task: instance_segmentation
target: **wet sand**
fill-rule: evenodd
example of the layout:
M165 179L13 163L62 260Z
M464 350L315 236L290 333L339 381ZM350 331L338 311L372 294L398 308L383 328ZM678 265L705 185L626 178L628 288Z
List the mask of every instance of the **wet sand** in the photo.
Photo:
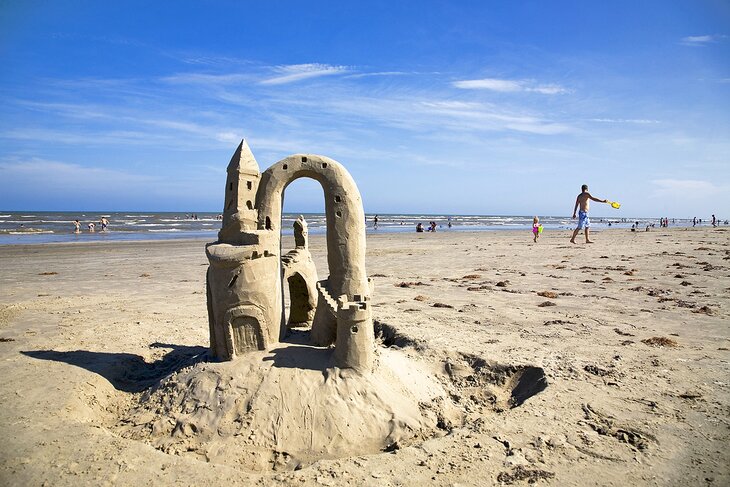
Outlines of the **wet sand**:
M730 483L728 444L730 437L730 331L730 232L725 229L668 229L634 233L619 229L594 233L594 245L570 245L568 232L547 232L533 245L531 232L500 232L368 235L367 271L375 279L374 314L383 344L378 352L382 359L395 354L428 371L444 390L450 416L440 417L433 432L381 451L314 461L294 467L247 469L235 449L211 451L199 443L166 452L157 443L127 433L145 418L130 414L150 387L205 355L208 342L204 241L131 242L0 247L0 369L2 373L0 425L0 480L5 485L137 484L142 485L456 485L525 484L531 480L546 485L723 485ZM324 238L314 235L310 245L321 276L326 275ZM546 388L537 387L533 375L545 374ZM522 401L511 400L522 386Z

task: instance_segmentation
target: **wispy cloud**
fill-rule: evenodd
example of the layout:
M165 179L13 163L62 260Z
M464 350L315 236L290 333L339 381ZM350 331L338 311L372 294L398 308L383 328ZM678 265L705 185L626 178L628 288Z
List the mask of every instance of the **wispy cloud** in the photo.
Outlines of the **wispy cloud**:
M112 181L116 183L136 183L153 181L157 179L148 176L99 167L87 167L76 164L38 158L29 159L5 160L0 161L0 173L9 179L14 180L18 178L28 178L38 180L38 175L43 174L42 180L50 182L54 185L61 185L65 186L69 184L82 186L88 184L89 180Z
M657 124L662 123L658 120L650 119L629 119L599 118L594 118L586 120L590 122L603 123L630 124Z
M349 68L342 66L335 66L323 64L312 63L308 64L302 64L279 66L273 69L280 74L274 77L268 78L258 82L264 85L280 85L317 77L336 75L348 72Z
M531 92L550 95L568 93L567 89L556 84L539 84L531 80L515 80L491 78L482 78L484 79L461 80L451 83L455 88L474 90L487 90L506 93L511 92Z
M721 41L729 36L723 35L700 35L698 36L687 36L680 39L680 44L688 46L704 46Z
M251 81L254 79L252 75L248 74L235 73L231 74L218 74L196 73L179 73L174 75L164 77L160 80L167 83L184 84L219 85L228 85Z
M349 79L355 79L371 77L401 76L419 74L414 72L392 71L383 71L379 72L367 72L351 74L343 77Z
M709 181L685 179L658 179L649 181L655 186L652 196L657 197L668 197L684 199L702 199L719 193L722 189Z

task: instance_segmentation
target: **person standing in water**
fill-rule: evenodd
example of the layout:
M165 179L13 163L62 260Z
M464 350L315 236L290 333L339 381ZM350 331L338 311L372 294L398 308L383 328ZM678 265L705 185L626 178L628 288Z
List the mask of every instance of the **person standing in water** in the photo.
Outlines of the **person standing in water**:
M575 239L582 228L585 234L586 243L593 243L589 238L589 234L590 222L588 214L589 212L589 202L592 200L597 202L608 203L608 200L595 198L588 191L588 185L584 184L581 188L581 193L577 196L572 217L574 220L576 217L576 211L578 216L578 224L570 240L571 243L576 244Z

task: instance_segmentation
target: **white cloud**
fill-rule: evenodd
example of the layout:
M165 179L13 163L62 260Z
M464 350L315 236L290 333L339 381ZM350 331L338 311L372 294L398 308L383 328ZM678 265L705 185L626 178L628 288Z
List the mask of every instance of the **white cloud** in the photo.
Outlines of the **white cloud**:
M161 78L163 82L178 84L191 84L214 85L226 85L237 84L253 80L252 75L239 73L227 74L186 73L177 74Z
M453 85L458 88L465 89L483 89L501 92L512 92L521 91L522 88L519 82L509 80L486 78L487 79L467 80L463 80L454 82Z
M655 187L652 196L657 197L668 197L680 199L699 199L718 194L722 189L709 181L684 179L658 179L650 181Z
M709 44L718 42L722 40L728 36L725 35L702 35L698 36L691 36L683 37L680 41L681 44L688 46L705 46Z
M45 182L53 186L69 186L73 187L87 185L91 181L101 182L106 181L112 181L116 184L123 183L136 183L153 181L154 179L147 176L129 173L122 171L97 167L87 167L76 164L36 158L29 159L0 161L0 174L3 174L7 181L26 181Z
M658 120L648 119L624 119L602 118L595 118L587 120L590 122L603 123L621 123L644 124L655 124L662 123Z
M384 71L382 72L370 72L353 74L345 76L345 78L350 79L356 79L370 77L397 76L401 76L413 74L417 74L418 73L413 73L397 71Z
M340 74L348 72L348 68L341 66L335 66L313 63L308 64L300 64L275 67L276 72L281 73L277 76L260 81L259 84L266 85L277 85L290 83L312 78Z
M455 81L451 84L455 87L462 89L468 89L487 90L499 92L532 92L550 95L567 93L568 90L556 84L550 84L542 85L530 80L513 80L490 78L466 80Z

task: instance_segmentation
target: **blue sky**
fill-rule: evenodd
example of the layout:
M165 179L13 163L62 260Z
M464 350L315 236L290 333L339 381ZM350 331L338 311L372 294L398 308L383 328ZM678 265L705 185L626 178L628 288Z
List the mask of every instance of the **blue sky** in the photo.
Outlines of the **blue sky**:
M597 1L513 2L469 1L150 2L0 1L0 210L118 210L221 211L226 165L241 138L246 138L262 169L293 152L318 153L343 162L357 181L368 213L404 212L569 215L581 184L588 183L594 195L620 201L623 209L594 208L595 215L693 217L730 216L730 3L723 1ZM321 211L323 195L315 182L299 180L286 190L287 211Z

